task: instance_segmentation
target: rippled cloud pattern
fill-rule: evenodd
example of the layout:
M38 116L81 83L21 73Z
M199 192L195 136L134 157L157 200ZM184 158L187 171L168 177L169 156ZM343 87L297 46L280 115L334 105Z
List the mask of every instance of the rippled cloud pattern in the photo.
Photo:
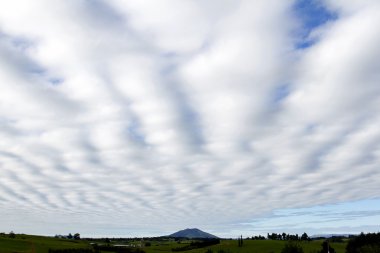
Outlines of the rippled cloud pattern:
M154 1L102 0L16 0L0 2L0 222L3 230L44 234L75 232L92 235L160 234L188 227L200 227L227 234L238 226L278 209L306 207L380 197L380 45L380 3L376 0L331 0L311 1L315 6L306 6L305 1L167 0ZM305 20L305 11L316 17Z

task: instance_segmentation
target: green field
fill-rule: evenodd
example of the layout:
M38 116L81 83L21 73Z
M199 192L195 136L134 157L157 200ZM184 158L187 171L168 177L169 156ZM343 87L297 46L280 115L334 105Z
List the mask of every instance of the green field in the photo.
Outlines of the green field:
M205 253L207 249L211 249L214 253L218 253L218 251L222 250L225 252L236 253L234 252L245 253L280 253L285 243L284 241L264 240L244 240L243 247L238 247L238 244L236 240L222 240L220 244L209 247L187 251L182 252L195 253ZM323 241L319 239L318 241L304 242L299 242L305 253L314 253L318 252L322 249L321 245ZM143 249L148 253L157 253L170 252L172 247L178 247L178 243L170 243L172 244L161 245L146 247ZM336 253L345 253L346 243L331 243L331 246L335 249Z
M48 253L48 249L92 248L89 241L83 240L78 240L60 239L51 237L47 237L26 235L17 235L16 238L10 238L6 236L0 236L0 253ZM220 244L208 247L186 251L180 251L184 253L205 253L209 248L215 253L217 253L222 251L226 253L280 253L285 243L284 241L266 240L244 240L243 247L238 247L238 244L236 240L222 240ZM183 241L180 243L173 241L147 241L146 239L145 243L150 242L151 246L147 246L142 248L146 253L159 253L172 252L171 249L189 244L191 241ZM318 253L321 249L321 245L323 241L319 240L320 241L303 242L299 242L305 253ZM331 243L331 246L335 249L336 253L345 253L346 242L342 243ZM139 244L139 241L134 241L116 242L111 240L111 245L116 244L122 244L126 243L131 244ZM98 245L104 242L98 241Z
M0 236L0 253L33 253L47 253L49 248L53 249L76 248L90 248L89 242L78 240L58 239L56 238L39 236L25 235L16 235L16 238L10 238L6 236Z

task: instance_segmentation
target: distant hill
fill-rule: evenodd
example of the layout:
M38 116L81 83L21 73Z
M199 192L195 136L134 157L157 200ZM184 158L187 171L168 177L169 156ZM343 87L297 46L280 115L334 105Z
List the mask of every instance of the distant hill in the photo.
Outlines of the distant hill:
M180 237L185 238L218 238L217 236L204 232L196 228L191 228L193 229L187 228L188 229L181 230L177 232L170 235L168 236L178 238Z
M310 236L310 238L325 238L340 237L344 237L349 238L347 237L356 236L353 234L318 234Z

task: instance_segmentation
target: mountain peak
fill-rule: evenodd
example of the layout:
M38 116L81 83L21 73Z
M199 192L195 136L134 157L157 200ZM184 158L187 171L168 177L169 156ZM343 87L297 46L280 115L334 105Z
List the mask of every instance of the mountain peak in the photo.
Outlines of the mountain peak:
M188 229L181 230L170 235L168 236L170 237L174 237L179 238L177 237L188 238L208 238L206 239L214 238L218 238L217 236L207 233L197 228L186 228Z

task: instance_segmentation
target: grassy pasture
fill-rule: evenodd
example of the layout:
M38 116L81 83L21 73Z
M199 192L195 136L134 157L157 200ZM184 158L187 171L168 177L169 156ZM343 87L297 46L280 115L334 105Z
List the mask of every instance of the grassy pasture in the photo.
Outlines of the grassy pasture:
M7 236L0 236L0 253L47 253L49 248L54 249L77 248L89 248L90 246L88 242L77 240L58 239L56 238L40 236L24 235L16 235L16 238L10 238Z
M17 235L16 238L10 238L7 236L0 236L0 253L48 253L48 248L55 249L82 248L91 248L90 242L83 240L72 240L38 236L24 235ZM209 248L215 253L222 250L226 253L280 253L285 243L284 241L268 240L244 240L243 247L238 247L237 240L222 240L220 244L208 247L186 251L176 252L179 253L205 253ZM147 253L165 253L172 252L171 249L189 244L192 241L182 241L180 244L173 241L149 241L151 245L142 249ZM301 242L300 243L305 253L318 253L321 249L322 240L319 241ZM336 253L345 253L346 242L344 243L331 243L331 246L335 249ZM111 242L111 244L120 244L120 242ZM107 253L109 252L103 251L100 253Z
M238 247L238 244L236 240L222 240L220 244L204 248L187 251L182 251L185 253L205 253L207 249L211 249L214 253L218 253L218 251L222 250L227 253L280 253L285 243L284 241L270 240L244 240L243 247ZM152 247L146 247L142 249L148 253L157 253L170 252L172 248L177 247L180 245L185 245L184 243L179 244L172 242L172 243L163 245L152 243ZM321 245L323 241L318 239L317 241L305 242L299 242L305 253L317 253L322 249ZM331 243L330 245L335 249L336 253L345 253L346 243Z

